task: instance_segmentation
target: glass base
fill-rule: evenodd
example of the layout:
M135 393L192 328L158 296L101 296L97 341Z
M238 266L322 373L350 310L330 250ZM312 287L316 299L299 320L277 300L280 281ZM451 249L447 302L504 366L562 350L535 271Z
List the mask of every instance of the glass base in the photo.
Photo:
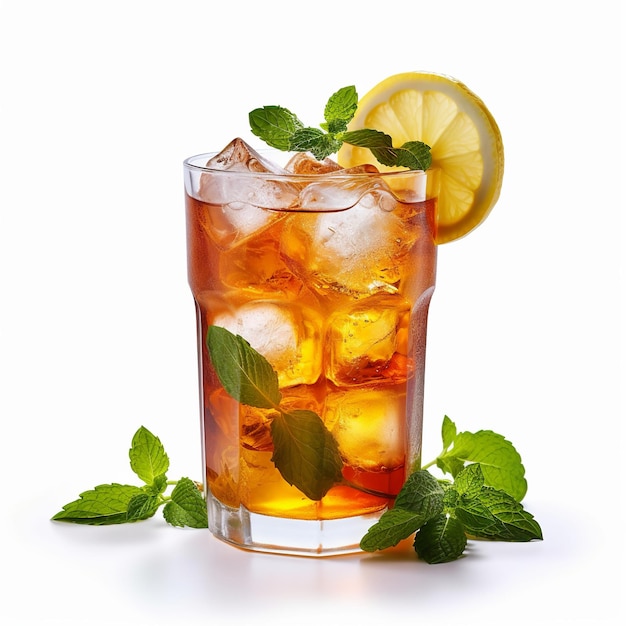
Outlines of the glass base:
M289 555L320 557L356 553L361 552L359 542L369 529L380 517L386 508L371 514L331 520L302 520L274 517L250 512L243 506L237 509L226 506L209 493L207 499L208 506L209 528L213 535L222 540L235 546L248 550Z

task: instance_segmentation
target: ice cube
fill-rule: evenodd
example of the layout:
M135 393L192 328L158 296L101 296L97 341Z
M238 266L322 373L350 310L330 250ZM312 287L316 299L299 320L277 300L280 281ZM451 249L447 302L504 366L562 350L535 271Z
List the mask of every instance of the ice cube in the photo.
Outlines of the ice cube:
M204 445L207 475L212 493L223 502L231 506L238 506L237 485L239 478L239 404L222 389L213 392L205 398Z
M321 172L332 176L321 175L318 179L308 183L299 193L299 209L310 211L335 211L344 210L353 206L366 194L375 194L378 198L379 206L392 210L396 205L395 199L388 188L379 177L366 176L350 177L355 174L378 174L378 169L371 165L363 165L352 168L339 170L329 168L327 172Z
M289 161L284 168L289 171L301 175L318 175L333 172L342 169L337 163L328 157L321 161L317 160L311 155L307 153L296 153Z
M273 443L270 429L272 421L275 417L277 412L272 409L262 409L241 405L241 443L243 447L253 450L264 451L273 450ZM299 385L282 390L281 407L285 410L309 410L321 416L326 393L326 389L323 379L315 385Z
M408 344L410 313L409 303L399 294L380 294L359 300L354 306L336 312L329 320L327 334L328 357L325 365L327 377L337 385L387 384L404 382L410 373L411 365L408 355Z
M337 441L341 455L347 465L371 471L380 471L393 469L403 466L405 457L405 428L406 397L403 386L380 389L361 388L330 393L327 398L324 419L327 426Z
M287 266L279 251L280 230L280 222L265 229L256 236L252 237L229 249L222 251L219 257L219 275L224 284L232 288L261 293L281 294L295 298L301 291L303 286L302 282Z
M215 316L212 323L241 336L257 351L265 357L277 372L280 387L286 387L301 384L314 384L321 374L322 352L320 348L321 318L316 312L295 303L265 300L247 302L233 311L222 311Z
M394 293L397 289L397 284L411 269L410 251L419 234L418 228L408 220L404 220L398 211L389 210L390 195L371 188L366 194L361 182L343 189L340 194L356 192L359 196L358 203L346 210L311 214L301 213L289 217L285 223L281 243L281 251L294 271L308 284L312 285L318 293L326 295L345 294L358 298L379 292ZM335 185L327 185L323 193L333 194ZM327 208L336 198L332 199L325 198L321 203ZM337 204L343 204L347 198L340 197Z
M220 153L213 157L207 162L206 167L214 170L252 172L265 173L263 172L282 173L284 170L269 160L265 158L256 151L243 140L239 138L234 138Z
M206 167L216 171L201 174L197 195L199 199L213 206L207 207L204 223L205 229L215 242L223 248L228 247L268 227L284 215L267 209L278 209L291 206L298 198L298 188L292 183L267 174L285 174L286 171L266 159L240 139L235 139L220 153L207 162Z
M246 448L261 451L265 451L273 449L273 445L270 427L272 419L277 412L272 409L262 409L244 405L241 405L241 445Z

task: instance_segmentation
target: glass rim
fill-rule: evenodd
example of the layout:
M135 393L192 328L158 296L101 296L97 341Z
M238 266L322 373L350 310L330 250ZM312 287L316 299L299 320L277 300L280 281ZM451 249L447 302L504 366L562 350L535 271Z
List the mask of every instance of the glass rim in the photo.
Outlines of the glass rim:
M373 172L348 172L344 169L319 174L315 173L297 173L286 171L276 173L271 171L261 172L242 170L226 170L207 167L206 162L220 153L220 151L213 151L193 155L184 159L183 164L185 169L199 173L207 173L231 176L269 177L273 178L311 180L323 177L331 177L339 179L370 178L397 178L405 176L426 175L432 174L437 168L432 167L427 170L412 170L408 169ZM285 162L298 153L283 151L276 149L255 150L262 156L267 158L271 155L280 155ZM381 164L369 163L377 168ZM205 162L205 165L201 165L197 162Z

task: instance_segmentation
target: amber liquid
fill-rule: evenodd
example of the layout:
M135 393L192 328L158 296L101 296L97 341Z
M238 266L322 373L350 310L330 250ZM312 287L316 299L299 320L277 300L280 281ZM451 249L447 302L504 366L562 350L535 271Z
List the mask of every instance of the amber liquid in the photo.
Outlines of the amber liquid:
M370 513L388 507L404 481L407 466L419 453L427 308L435 281L434 200L397 206L392 215L392 247L378 245L376 223L371 232L371 253L350 266L350 250L345 241L335 247L336 258L329 257L315 238L321 231L331 236L353 208L334 215L298 212L263 211L262 227L250 235L220 227L224 208L186 196L190 285L196 302L200 382L207 484L212 495L230 508L246 507L250 512L303 520L328 520ZM209 325L223 326L242 336L272 364L278 375L284 405L316 411L336 439L342 456L344 482L336 485L319 501L313 501L285 481L272 462L271 411L244 406L227 395L216 377L204 342ZM420 406L419 425L411 424L414 403Z

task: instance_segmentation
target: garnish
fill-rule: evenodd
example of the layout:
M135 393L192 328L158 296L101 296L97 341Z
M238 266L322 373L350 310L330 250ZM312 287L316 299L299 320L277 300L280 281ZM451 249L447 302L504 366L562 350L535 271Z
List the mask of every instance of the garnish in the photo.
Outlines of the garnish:
M527 490L524 467L514 446L501 435L489 430L459 433L454 422L445 415L442 426L443 449L436 459L410 474L397 497L393 508L385 512L362 539L361 548L367 552L390 548L415 533L414 546L419 557L429 563L444 563L459 558L464 552L468 536L506 541L528 541L542 538L541 527L520 503ZM218 377L228 393L241 403L277 411L270 428L275 451L272 460L287 482L296 486L311 499L319 500L336 481L341 481L341 460L337 444L319 416L311 411L293 410L286 412L281 409L277 375L265 358L253 349L245 339L213 325L208 331L206 343ZM436 478L426 469L434 464L455 481Z
M448 562L459 558L464 552L468 536L501 541L529 541L543 538L541 528L530 513L526 512L520 502L526 492L526 482L520 456L510 442L492 431L466 432L457 433L455 424L445 415L442 428L443 450L435 460L410 475L397 497L394 508L385 512L361 540L361 548L366 551L375 551L391 547L415 534L414 548L420 558L431 564ZM445 473L451 474L455 480L437 479L425 468L436 464Z
M271 409L275 411L270 428L274 450L272 461L286 481L297 488L312 500L320 500L335 483L341 479L342 462L336 441L317 414L308 410L286 410L282 408L277 375L268 361L243 338L217 326L211 326L207 331L206 344L218 377L228 394L240 403L259 408Z
M411 473L396 498L394 507L385 512L361 540L360 547L368 553L389 548L414 535L414 548L418 556L430 565L457 560L465 551L468 537L513 542L525 542L543 538L540 526L521 504L527 488L521 457L512 444L501 435L489 430L459 433L454 422L445 415L442 426L443 449L436 459ZM272 460L285 480L299 489L311 500L320 500L335 483L342 482L342 462L337 443L318 415L310 410L283 409L277 374L270 363L243 338L221 327L211 326L207 332L206 343L217 375L226 392L240 403L274 411L270 427L274 451ZM141 486L116 484L99 485L65 506L51 519L80 524L103 525L133 522L151 518L164 503L163 516L170 525L205 529L208 525L206 504L197 484L188 478L168 482L169 459L159 439L142 426L134 435L129 453L131 468L145 484ZM454 480L436 478L426 469L434 465ZM169 496L164 493L171 484L174 488Z
M318 128L305 126L296 115L284 107L272 105L256 109L249 113L249 120L252 133L273 147L283 151L311 152L319 161L340 150L343 142L361 148L369 148L377 160L385 166L405 167L414 170L428 170L432 160L429 146L421 141L409 141L398 147L394 147L390 136L378 130L366 129L347 131L348 125L357 111L358 97L355 86L348 86L340 89L329 98L324 110L324 121Z
M129 452L131 468L145 484L141 486L125 485L115 483L100 485L91 490L81 493L78 499L65 505L52 519L59 521L91 525L107 525L133 522L147 519L153 516L161 505L164 505L163 514L166 521L173 526L203 528L208 527L206 503L198 487L190 478L182 478L177 481L168 481L166 475L169 468L169 459L159 439L143 426L134 434ZM173 486L170 496L165 493L169 486Z

